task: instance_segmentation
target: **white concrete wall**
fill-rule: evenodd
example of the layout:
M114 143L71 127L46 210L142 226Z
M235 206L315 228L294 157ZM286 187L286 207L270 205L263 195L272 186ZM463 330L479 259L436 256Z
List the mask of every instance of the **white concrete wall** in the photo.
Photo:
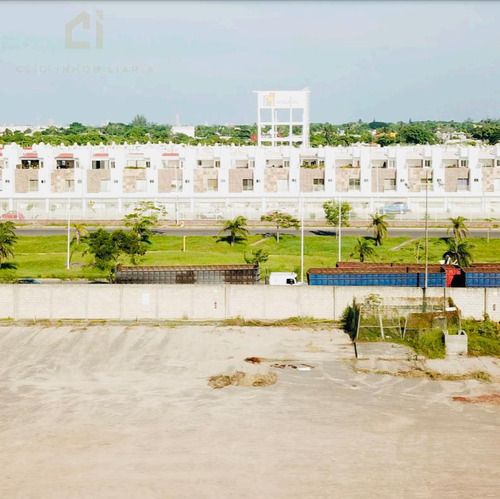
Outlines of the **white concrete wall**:
M113 319L121 320L152 319L162 320L183 319L201 320L206 319L218 320L228 318L262 319L275 320L298 316L339 320L344 310L356 298L359 302L371 294L382 295L385 305L400 305L405 300L422 300L422 290L418 288L374 287L367 288L355 287L302 286L186 285L110 285L66 284L16 285L0 285L0 318L29 319ZM500 289L429 288L428 297L446 299L450 296L465 317L482 318L485 311L493 320L500 321Z

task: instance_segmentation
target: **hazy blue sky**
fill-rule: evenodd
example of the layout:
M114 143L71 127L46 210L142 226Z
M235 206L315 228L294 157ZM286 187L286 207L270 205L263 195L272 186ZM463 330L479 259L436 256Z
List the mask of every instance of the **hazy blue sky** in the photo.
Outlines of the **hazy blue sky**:
M69 1L47 2L0 2L0 69L1 83L0 124L46 123L49 119L60 125L75 121L92 124L114 121L129 122L137 112L156 122L173 123L177 112L183 124L210 123L253 123L256 118L256 99L253 90L300 89L307 86L311 89L311 120L338 123L360 119L386 121L432 119L500 118L500 3L492 2L331 1L306 2L283 0L279 2L260 1L148 2L85 2ZM74 41L89 41L90 49L66 48L65 43L65 25L83 11L91 15L90 29L74 28ZM95 10L103 10L103 49L96 48Z

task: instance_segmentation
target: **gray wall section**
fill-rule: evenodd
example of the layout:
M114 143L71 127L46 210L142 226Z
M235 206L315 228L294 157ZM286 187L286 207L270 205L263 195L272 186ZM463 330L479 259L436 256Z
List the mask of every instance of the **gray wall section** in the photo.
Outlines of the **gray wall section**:
M190 285L117 285L59 284L25 285L0 285L0 318L27 319L111 319L125 320L146 319L168 320L173 319L207 319L218 320L227 318L264 319L275 320L298 316L339 320L344 309L356 298L359 302L371 294L378 294L382 296L386 305L418 304L422 299L421 288L300 286ZM427 294L431 298L451 298L462 311L463 317L482 318L484 313L488 313L493 320L500 321L500 288L429 288Z

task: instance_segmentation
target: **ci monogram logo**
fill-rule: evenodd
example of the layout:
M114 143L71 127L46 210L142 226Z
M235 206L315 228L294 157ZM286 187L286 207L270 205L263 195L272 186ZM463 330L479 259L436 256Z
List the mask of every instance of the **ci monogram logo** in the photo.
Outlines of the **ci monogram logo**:
M86 49L91 48L91 42L88 36L86 41L78 41L74 35L80 25L83 30L91 30L91 16L88 12L83 11L65 25L65 48L73 48ZM99 49L103 49L103 11L98 9L95 13L95 25L92 27L95 35L95 48Z

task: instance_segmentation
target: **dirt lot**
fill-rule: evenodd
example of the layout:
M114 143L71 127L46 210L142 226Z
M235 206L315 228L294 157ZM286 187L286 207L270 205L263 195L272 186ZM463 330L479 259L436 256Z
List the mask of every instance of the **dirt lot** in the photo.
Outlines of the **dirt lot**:
M460 403L452 397L475 397L500 393L499 384L477 380L446 381L354 372L353 349L340 331L198 326L167 328L147 326L120 326L102 325L85 327L0 326L0 497L5 498L339 498L393 497L444 498L498 497L500 451L498 438L500 407L481 403ZM208 386L210 376L226 375L240 383L216 388ZM273 384L256 386L240 381L272 373ZM396 365L406 352L390 349L379 353ZM244 362L250 355L266 358L262 363ZM309 370L297 370L303 363L314 367ZM285 367L271 367L272 362Z

